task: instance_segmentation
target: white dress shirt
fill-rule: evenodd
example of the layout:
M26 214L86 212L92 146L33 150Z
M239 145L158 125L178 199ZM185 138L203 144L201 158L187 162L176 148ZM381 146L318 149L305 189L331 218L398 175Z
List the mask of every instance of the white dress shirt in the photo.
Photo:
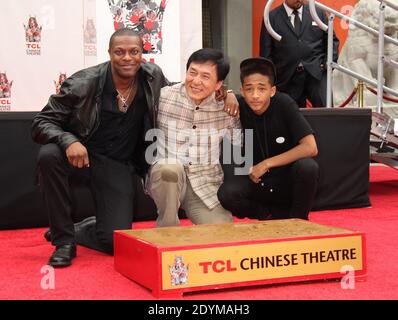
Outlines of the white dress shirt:
M284 2L283 4L285 8L285 9L293 27L294 27L294 23L295 15L293 13L294 10L291 8ZM303 6L302 6L296 11L298 11L300 20L302 21L303 10Z

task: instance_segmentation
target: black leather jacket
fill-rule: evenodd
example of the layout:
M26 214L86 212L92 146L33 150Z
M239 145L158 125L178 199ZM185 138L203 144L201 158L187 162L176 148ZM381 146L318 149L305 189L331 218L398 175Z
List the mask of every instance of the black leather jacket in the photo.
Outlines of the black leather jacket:
M101 98L106 77L106 74L110 61L79 71L70 77L63 83L59 94L52 95L43 110L37 114L33 120L31 133L34 141L40 144L57 143L64 151L71 144L77 141L84 143L88 141L99 125L99 113L101 109ZM160 67L151 63L142 63L140 71L145 80L144 85L145 94L149 110L145 125L146 129L156 126L156 118L160 93L160 89L169 84Z

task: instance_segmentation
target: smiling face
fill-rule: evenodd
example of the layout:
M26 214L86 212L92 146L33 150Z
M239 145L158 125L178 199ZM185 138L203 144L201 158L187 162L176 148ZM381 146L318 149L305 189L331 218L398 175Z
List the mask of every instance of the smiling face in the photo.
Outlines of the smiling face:
M255 114L260 115L264 113L268 108L270 104L270 99L275 95L276 91L276 87L271 85L268 76L263 75L259 73L256 73L249 75L244 78L242 86L240 90L242 95L249 106Z
M192 62L189 67L186 74L185 86L189 97L198 105L204 100L215 92L221 88L223 81L218 81L217 66L213 62L207 61L209 62Z
M142 44L141 39L137 36L125 35L115 36L111 46L108 52L110 57L112 69L112 74L116 77L123 79L130 79L134 77L137 73L141 66L142 60Z

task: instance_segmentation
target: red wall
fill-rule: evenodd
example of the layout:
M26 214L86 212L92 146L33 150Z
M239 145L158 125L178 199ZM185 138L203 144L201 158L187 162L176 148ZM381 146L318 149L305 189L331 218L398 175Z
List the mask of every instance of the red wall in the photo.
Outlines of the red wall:
M263 19L264 10L267 0L252 0L253 12L252 25L253 23L253 56L259 56L259 40L261 28L261 24ZM340 12L346 15L350 15L353 7L357 2L358 0L324 0L320 1L317 1ZM336 19L335 24L335 28L336 34L340 41L340 49L344 43L347 36L347 31L346 24L342 23L340 19ZM279 6L283 1L281 0L277 0L273 3L273 7Z

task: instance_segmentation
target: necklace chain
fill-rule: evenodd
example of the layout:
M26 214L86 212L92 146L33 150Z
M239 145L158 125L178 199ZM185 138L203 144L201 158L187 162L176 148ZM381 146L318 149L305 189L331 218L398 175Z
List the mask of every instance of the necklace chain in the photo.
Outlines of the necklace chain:
M134 80L130 85L127 92L127 97L124 97L124 96L120 91L116 89L117 93L118 93L117 97L119 98L122 103L122 106L120 106L119 110L124 113L126 113L128 110L129 106L127 103L130 97L132 90L135 85L136 79L134 79Z

